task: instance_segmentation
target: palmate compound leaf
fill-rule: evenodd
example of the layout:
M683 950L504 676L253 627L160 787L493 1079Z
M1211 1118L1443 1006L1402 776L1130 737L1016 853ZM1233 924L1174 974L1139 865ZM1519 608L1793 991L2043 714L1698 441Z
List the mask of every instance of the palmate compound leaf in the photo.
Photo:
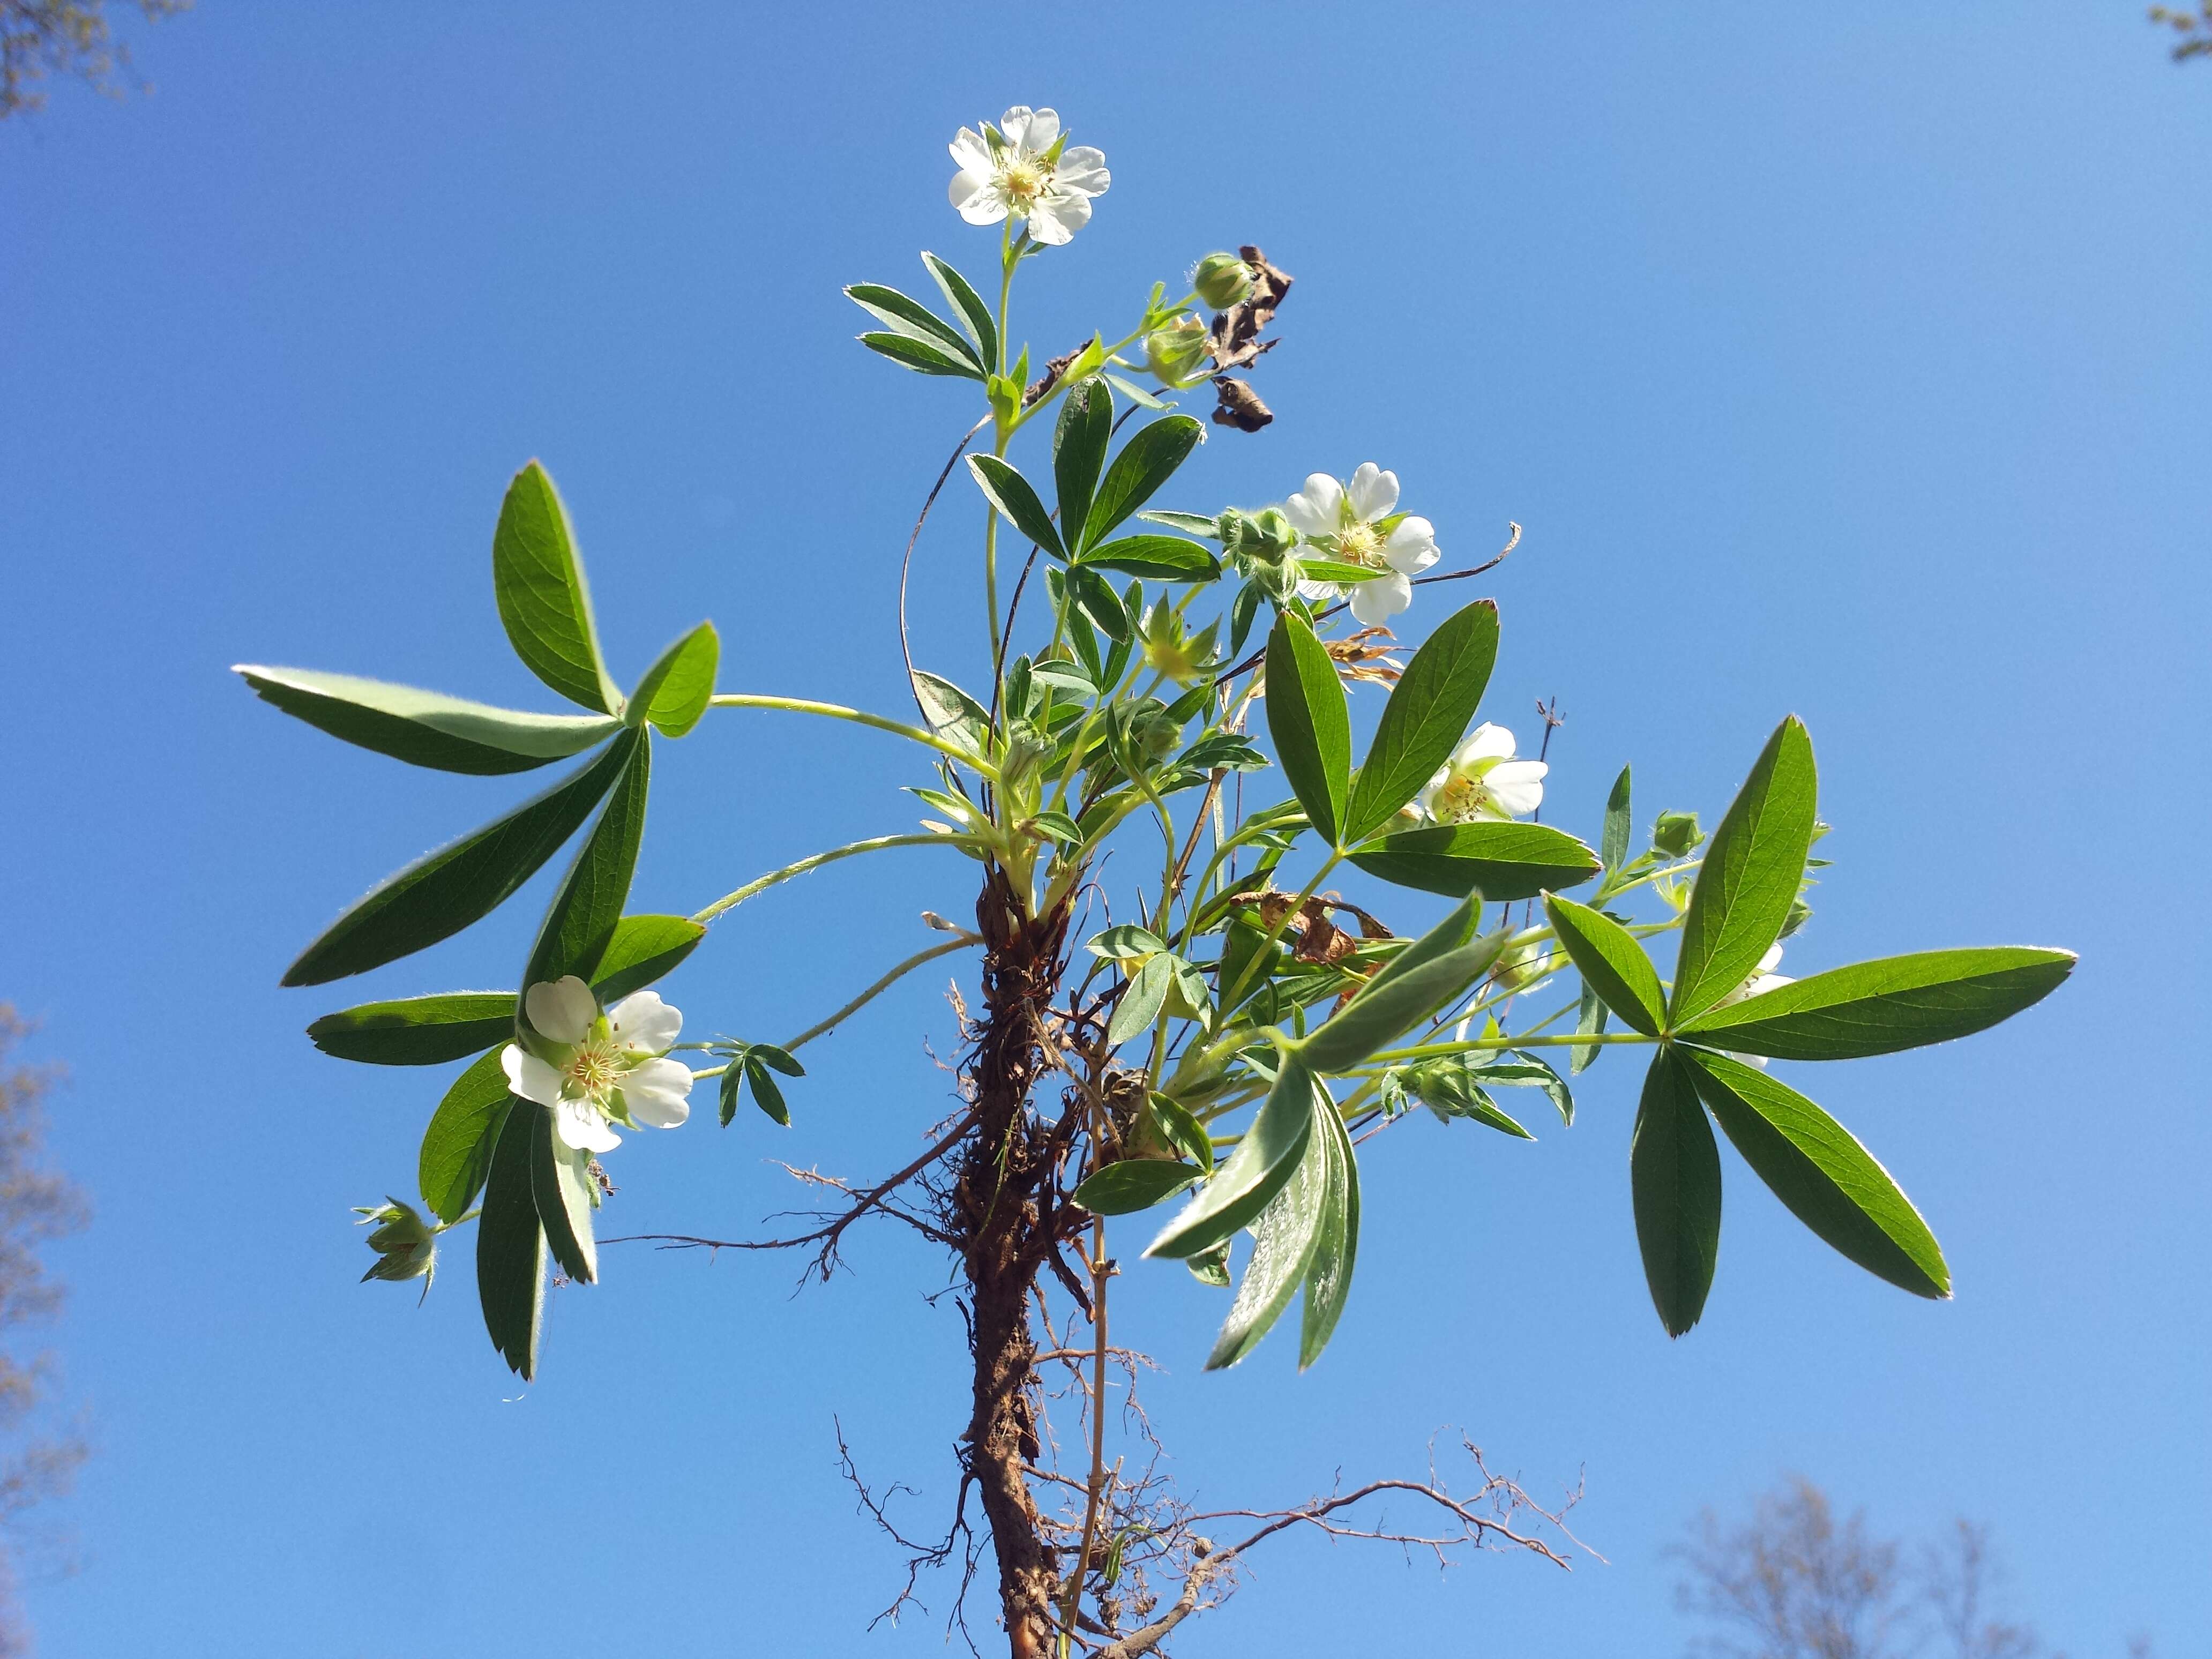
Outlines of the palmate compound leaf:
M1474 893L1502 903L1577 885L1599 872L1599 860L1580 840L1550 826L1532 823L1479 822L1425 826L1385 835L1359 845L1349 855L1353 865L1395 884L1456 897Z
M1269 731L1287 781L1316 832L1332 846L1337 845L1350 787L1350 726L1347 703L1334 664L1310 627L1287 611L1279 616L1270 636L1266 656L1266 706Z
M1674 1052L1686 1062L1696 1090L1744 1159L1790 1210L1814 1233L1853 1262L1891 1283L1931 1300L1948 1297L1952 1281L1940 1247L1917 1210L1886 1170L1851 1134L1814 1103L1760 1070L1727 1056L1683 1047Z
M495 1143L512 1097L501 1061L502 1043L482 1055L452 1084L433 1115L422 1142L418 1162L418 1186L424 1199L441 1220L450 1224L461 1218L483 1187L492 1159Z
M1050 515L1029 481L1013 465L994 456L978 455L968 458L968 465L985 496L1024 535L1053 557L1065 560L1068 556Z
M1346 807L1344 833L1346 842L1358 842L1384 827L1449 760L1479 706L1495 661L1498 638L1498 611L1493 602L1481 599L1449 617L1416 652L1390 695Z
M435 944L479 920L518 890L577 829L626 768L640 735L625 730L592 763L495 823L433 852L390 878L348 909L289 967L282 981L286 986L319 984L368 970Z
M893 289L880 284L860 283L848 286L844 290L848 297L897 334L924 343L963 364L970 376L981 380L985 367L968 337L918 301Z
M1233 1365L1249 1354L1273 1326L1307 1279L1325 1230L1329 1190L1332 1137L1319 1121L1322 1114L1335 1116L1334 1106L1318 1093L1310 1098L1313 1125L1288 1182L1250 1223L1255 1243L1231 1310L1205 1366L1209 1371Z
M491 1158L477 1240L477 1280L482 1312L493 1345L515 1372L527 1381L535 1376L542 1323L546 1248L532 1189L531 1140L535 1117L548 1109L530 1102L513 1098L507 1107Z
M1613 1012L1638 1032L1648 1036L1657 1036L1665 1018L1661 984L1641 942L1604 913L1548 894L1546 898L1547 913L1562 946L1582 974L1585 983Z
M1183 1189L1204 1172L1186 1162L1133 1158L1105 1165L1085 1178L1070 1196L1074 1203L1095 1214L1112 1216L1137 1212L1152 1207Z
M1291 1180L1306 1151L1315 1121L1317 1095L1324 1092L1310 1068L1296 1054L1285 1054L1268 1096L1236 1147L1182 1212L1168 1224L1145 1252L1146 1255L1182 1259L1196 1255L1229 1240L1261 1212Z
M1780 934L1799 892L1816 819L1817 776L1809 737L1801 721L1790 715L1778 726L1707 847L1685 919L1668 1017L1682 1027L1744 984Z
M1850 1059L1892 1053L1972 1035L2006 1019L2054 991L2072 971L2077 958L2069 951L2030 947L1989 947L1928 951L1867 962L1817 974L1703 1014L1679 1033L1735 1052L1806 1060Z
M504 1042L512 1031L517 1000L512 991L447 994L369 1003L324 1016L307 1026L307 1033L319 1050L334 1057L370 1064L416 1066L443 1063L481 1053L488 1045Z
M1631 1154L1632 1193L1638 1238L1651 1298L1669 1335L1679 1337L1697 1324L1711 1288L1717 1260L1722 1209L1721 1168L1716 1144L1698 1099L1690 1064L1670 1048L1662 1048L1655 1056L1645 1081L1632 1135Z
M935 254L925 251L921 257L949 301L958 310L977 349L976 358L987 369L998 362L998 340L996 325L989 305L958 270Z
M601 657L586 581L565 508L544 467L533 459L515 476L504 499L493 544L493 571L498 610L511 642L523 662L550 689L594 712L620 715L624 703Z
M615 784L591 834L586 839L547 912L526 963L521 983L526 988L571 975L593 980L619 926L642 838L650 779L651 739L641 731L627 766Z
M869 349L916 372L936 376L984 380L985 376L974 368L965 357L929 342L921 341L900 331L869 331L857 337Z
M532 769L588 749L619 728L611 715L550 715L505 709L413 688L346 675L258 665L237 665L234 669L258 696L273 706L342 740L425 768L480 775L495 775Z
M1138 511L1174 473L1205 434L1201 423L1189 416L1172 415L1150 422L1139 429L1115 457L1095 495L1079 539L1082 546L1097 546L1129 516Z

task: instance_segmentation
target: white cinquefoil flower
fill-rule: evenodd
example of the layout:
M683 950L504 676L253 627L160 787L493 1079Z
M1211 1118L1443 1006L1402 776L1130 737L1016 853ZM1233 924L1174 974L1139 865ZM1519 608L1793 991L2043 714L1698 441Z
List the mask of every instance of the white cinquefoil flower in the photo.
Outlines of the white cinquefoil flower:
M1401 487L1395 474L1370 463L1362 464L1347 483L1322 472L1310 475L1303 489L1286 501L1282 510L1311 547L1330 560L1377 569L1386 574L1348 586L1351 612L1363 626L1378 626L1411 604L1411 577L1437 562L1440 556L1429 520L1395 513ZM1340 591L1332 584L1308 581L1300 589L1310 599L1327 599Z
M983 122L981 132L963 126L949 148L959 168L949 188L950 202L968 222L982 226L1010 218L1027 222L1028 234L1038 244L1065 245L1091 217L1092 198L1105 192L1111 181L1102 151L1089 146L1066 147L1055 110L1016 106L1006 111L997 126Z
M546 1058L511 1042L502 1053L502 1065L514 1094L553 1109L556 1132L563 1144L579 1152L603 1153L620 1144L612 1125L672 1128L687 1121L693 1073L684 1063L665 1058L681 1030L681 1014L650 990L635 993L603 1014L590 987L571 975L557 981L530 986L524 1002L529 1024L542 1040Z
M1516 759L1516 739L1509 729L1484 722L1460 746L1446 766L1437 773L1420 797L1421 807L1432 822L1447 824L1487 820L1507 820L1535 811L1541 802L1547 765L1543 762Z

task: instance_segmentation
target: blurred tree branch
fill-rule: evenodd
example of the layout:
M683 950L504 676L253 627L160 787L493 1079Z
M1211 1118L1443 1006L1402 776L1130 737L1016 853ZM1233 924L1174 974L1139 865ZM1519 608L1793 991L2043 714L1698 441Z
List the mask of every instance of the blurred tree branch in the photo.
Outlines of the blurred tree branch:
M116 39L106 13L106 0L0 0L0 118L43 106L46 94L39 84L51 71L75 76L105 94L117 94L116 77L130 67L128 46ZM127 0L150 21L188 9L192 0Z
M2170 52L2174 61L2182 62L2194 57L2212 55L2212 0L2201 0L2198 12L2193 15L2185 9L2170 9L2163 5L2152 5L2148 13L2150 21L2169 27L2183 38Z

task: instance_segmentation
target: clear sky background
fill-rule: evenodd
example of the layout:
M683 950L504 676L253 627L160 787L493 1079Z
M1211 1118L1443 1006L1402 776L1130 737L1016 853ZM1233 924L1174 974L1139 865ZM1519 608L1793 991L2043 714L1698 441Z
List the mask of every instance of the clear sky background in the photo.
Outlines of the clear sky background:
M483 1337L465 1237L433 1295L353 1282L368 1260L346 1206L410 1188L417 1136L446 1078L322 1059L300 1027L367 995L512 982L546 882L459 941L338 988L277 989L295 951L371 881L537 787L420 772L329 740L257 703L226 671L237 659L305 663L551 708L500 634L486 553L506 477L542 455L571 503L618 678L703 615L723 630L723 685L901 706L893 607L899 545L967 404L862 352L843 282L919 283L923 246L980 270L996 242L945 206L951 132L1012 103L1054 104L1114 171L1091 229L1030 268L1018 334L1057 351L1212 247L1253 240L1298 279L1262 384L1280 419L1260 437L1217 432L1173 493L1207 511L1378 460L1462 561L1528 527L1495 582L1507 640L1486 713L1533 737L1535 698L1562 701L1547 818L1593 836L1613 774L1634 761L1640 806L1720 810L1782 713L1811 725L1834 857L1793 969L1952 943L2068 944L2084 965L2051 1002L1970 1044L1794 1074L1886 1159L1944 1239L1960 1296L1929 1305L1868 1279L1804 1233L1733 1159L1719 1279L1702 1327L1669 1344L1642 1286L1626 1179L1637 1068L1616 1055L1587 1075L1579 1124L1530 1146L1423 1118L1370 1146L1360 1282L1332 1351L1302 1379L1280 1335L1231 1375L1199 1372L1222 1302L1171 1265L1133 1267L1116 1327L1164 1362L1148 1395L1188 1490L1212 1504L1284 1502L1346 1477L1417 1471L1432 1431L1461 1425L1540 1493L1588 1478L1577 1528L1610 1564L1482 1559L1445 1576L1386 1552L1285 1540L1188 1651L1667 1655L1682 1645L1664 1550L1690 1516L1802 1470L1898 1532L1987 1517L2015 1567L2015 1608L2075 1655L2212 1652L2203 833L2212 64L2177 69L2133 4L946 8L204 3L137 40L155 94L111 104L62 84L46 112L0 128L0 689L15 715L0 834L0 992L46 1021L35 1054L69 1061L57 1154L95 1196L96 1226L56 1253L75 1297L57 1339L95 1455L63 1507L81 1571L31 1591L50 1655L938 1654L950 1582L896 1631L861 1633L904 1575L836 1473L833 1411L868 1476L915 1487L902 1519L941 1527L967 1387L939 1261L889 1231L857 1238L849 1276L793 1296L795 1261L610 1250L602 1287L555 1294L542 1381L520 1388ZM747 1233L795 1195L772 1157L857 1177L897 1164L949 1103L943 982L923 977L810 1056L788 1132L746 1115L625 1145L610 1227ZM911 825L908 757L866 732L725 712L661 757L636 908L683 910L810 850ZM810 1023L971 902L964 862L909 853L825 872L738 911L666 988L696 1029L770 1037ZM972 503L958 495L918 556L917 654L958 678L977 667Z

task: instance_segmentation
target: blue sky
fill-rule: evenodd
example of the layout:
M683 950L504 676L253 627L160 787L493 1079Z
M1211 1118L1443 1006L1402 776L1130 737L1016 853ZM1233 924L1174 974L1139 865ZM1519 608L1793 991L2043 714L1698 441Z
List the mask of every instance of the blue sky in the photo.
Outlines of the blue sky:
M1194 507L1279 498L1310 470L1389 465L1455 558L1528 531L1495 582L1506 639L1486 713L1528 733L1534 698L1562 701L1547 818L1592 836L1613 772L1635 763L1640 805L1717 811L1783 712L1810 723L1834 858L1794 968L1952 943L2064 943L2084 963L2061 995L1990 1036L1797 1078L1885 1158L1944 1239L1960 1297L1928 1305L1869 1279L1811 1239L1732 1161L1719 1279L1704 1325L1670 1345L1643 1291L1626 1188L1635 1069L1616 1058L1588 1074L1578 1126L1530 1146L1419 1121L1370 1147L1361 1280L1331 1352L1303 1378L1280 1338L1227 1376L1198 1370L1220 1304L1171 1267L1133 1269L1116 1318L1164 1364L1148 1395L1187 1488L1213 1504L1282 1502L1346 1477L1416 1470L1432 1431L1460 1425L1540 1492L1587 1479L1577 1528L1610 1565L1481 1559L1445 1577L1386 1553L1287 1543L1187 1644L1189 1652L1496 1649L1543 1658L1679 1650L1666 1547L1689 1516L1801 1469L1901 1532L1964 1511L1997 1525L2022 1613L2080 1659L2145 1630L2171 1655L2212 1649L2203 997L2207 311L2212 66L2176 70L2133 5L1206 8L344 8L204 3L138 41L155 94L112 105L71 88L0 131L0 685L18 715L0 868L1 992L46 1021L37 1053L70 1064L54 1144L98 1203L96 1227L56 1252L75 1297L56 1339L96 1455L63 1510L82 1569L31 1592L50 1654L287 1655L943 1651L942 1613L862 1636L903 1574L836 1474L833 1411L869 1476L918 1488L905 1518L939 1525L965 1385L939 1262L889 1233L859 1240L848 1276L794 1297L793 1263L612 1252L601 1288L556 1295L542 1381L520 1389L483 1340L463 1247L432 1297L353 1282L367 1258L345 1209L404 1182L441 1078L324 1060L299 1028L361 995L511 982L544 884L469 936L347 987L280 992L283 964L374 878L527 793L528 782L420 774L283 720L226 674L237 659L303 663L550 708L500 636L484 555L506 477L544 456L576 518L618 678L704 614L723 629L723 684L897 707L896 557L920 495L967 419L957 393L869 358L840 283L920 281L920 246L979 268L994 242L944 205L953 129L1016 102L1054 104L1115 173L1091 228L1031 268L1020 334L1055 351L1213 246L1254 240L1299 279L1264 380L1278 424L1210 442L1177 485ZM793 1197L773 1158L851 1176L891 1167L948 1102L942 983L918 982L821 1048L787 1132L750 1115L623 1149L621 1216L643 1227L742 1234ZM661 757L638 905L681 910L820 846L908 826L905 757L864 732L721 714ZM966 866L904 854L817 876L738 912L668 988L696 1025L763 1036L807 1024L920 942L915 910L963 911ZM914 623L926 664L973 675L977 597L963 523L922 549Z

